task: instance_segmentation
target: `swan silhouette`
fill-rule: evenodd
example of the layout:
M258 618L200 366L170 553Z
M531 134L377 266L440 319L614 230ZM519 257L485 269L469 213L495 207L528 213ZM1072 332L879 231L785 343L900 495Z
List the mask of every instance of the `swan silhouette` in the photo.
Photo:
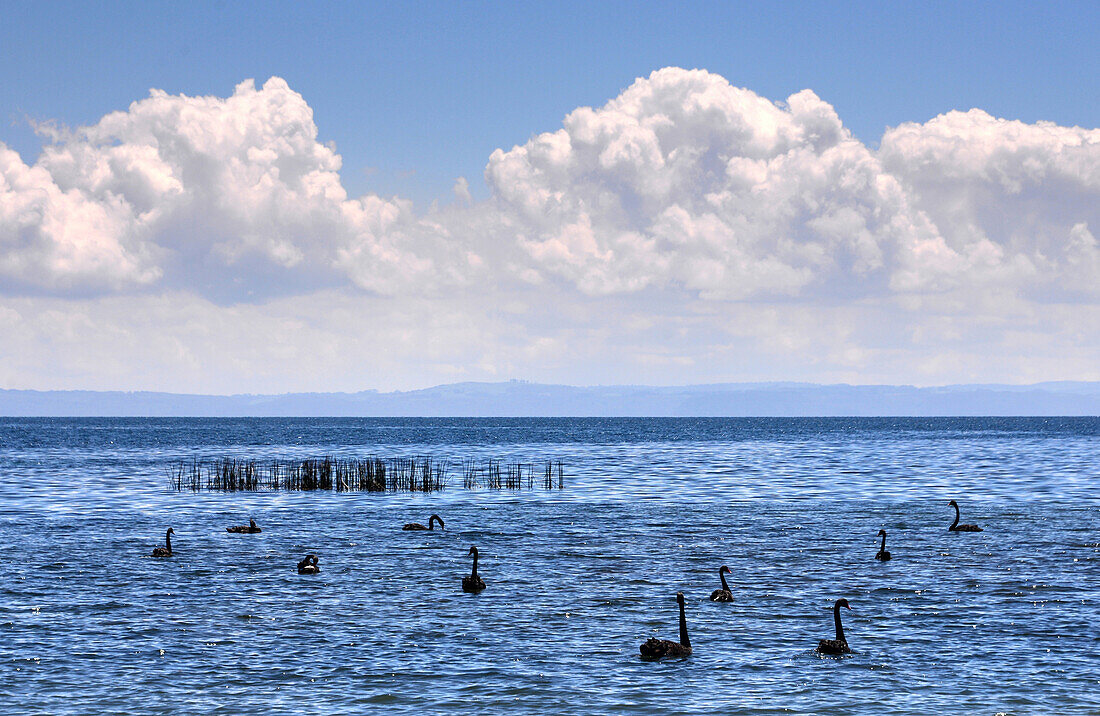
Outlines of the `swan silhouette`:
M429 522L427 527L419 523L405 523L402 529L407 531L412 530L434 530L434 521L438 521L440 525L440 530L444 530L444 521L437 514L432 514L430 517Z
M318 563L318 557L313 554L308 554L303 560L298 563L297 568L299 574L312 575L317 575L320 571Z
M167 529L166 536L166 547L155 547L152 552L152 557L171 557L173 554L171 546L171 537L174 533L174 531L171 527Z
M685 657L692 654L692 649L688 635L685 612L685 599L682 592L678 592L676 598L679 608L679 622L680 638L679 642L659 639L652 637L640 645L640 654L642 659L649 661L672 657Z
M833 610L834 614L835 630L835 639L829 640L824 639L820 640L817 649L820 654L836 655L850 653L851 650L846 640L841 622L840 609L842 606L850 610L851 608L847 600L842 598L836 600Z
M886 532L884 529L880 529L879 534L882 538L880 550L878 552L875 556L875 560L886 561L891 559L891 553L885 549L886 539Z
M722 588L714 590L709 597L710 601L719 602L733 602L733 596L727 583L724 575L732 572L727 566L723 565L719 571Z
M472 573L469 575L464 576L462 580L462 591L469 593L478 593L486 588L485 582L477 575L478 553L476 546L471 546L467 556L473 556Z
M960 516L959 506L953 498L948 504L953 507L955 511L955 518L949 528L949 531L958 532L983 532L982 528L976 525L970 524L959 524Z
M260 533L262 530L258 527L253 519L249 519L249 525L242 525L227 527L226 530L228 533L249 534Z

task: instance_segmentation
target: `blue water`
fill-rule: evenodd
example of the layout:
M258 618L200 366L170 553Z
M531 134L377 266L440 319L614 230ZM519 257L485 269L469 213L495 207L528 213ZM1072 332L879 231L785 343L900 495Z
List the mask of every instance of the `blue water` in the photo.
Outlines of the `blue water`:
M393 712L555 713L1100 713L1100 419L446 419L294 420L4 419L0 419L0 551L5 563L0 600L0 713L356 713L383 708ZM180 493L167 489L166 468L179 459L210 457L424 456L448 459L564 460L565 489L517 493L462 490L460 474L438 494ZM683 661L642 663L637 648L647 637L677 638L676 591L684 591L694 655ZM843 616L852 656L826 659L813 652L819 638L832 638L831 604L843 595L854 607ZM486 591L476 596L460 592L470 544L479 546ZM732 568L733 604L709 603L722 564ZM952 497L983 533L949 534ZM447 520L444 533L402 532L403 522L424 521L434 511ZM320 555L321 575L298 576L294 565L307 552ZM172 559L149 558L169 525L175 530ZM229 535L223 530L252 516L264 529L261 535ZM891 562L875 562L878 529L887 529Z

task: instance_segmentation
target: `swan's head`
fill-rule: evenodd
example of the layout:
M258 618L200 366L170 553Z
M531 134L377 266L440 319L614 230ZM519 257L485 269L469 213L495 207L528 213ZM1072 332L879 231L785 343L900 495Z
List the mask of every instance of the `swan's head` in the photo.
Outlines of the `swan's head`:
M845 598L841 598L836 601L835 606L840 607L844 607L851 610L850 604L848 602Z
M256 526L254 519L250 519L250 522L249 520L250 527L255 528Z
M676 596L676 601L677 601L679 605L684 605L685 601L685 598L683 593L682 592L678 592Z
M886 536L886 532L884 529L880 529L878 533L879 536Z
M166 534L174 534L174 531L172 527L168 528Z
M471 546L468 552L468 556L472 556L476 557L478 555L478 551L476 547L477 546Z
M957 502L953 499L948 502L949 506L958 507Z
M310 555L312 559L312 564L317 565L319 561L319 558L315 555Z
M725 573L731 573L731 571L729 567L725 565L724 565L720 567L720 574Z

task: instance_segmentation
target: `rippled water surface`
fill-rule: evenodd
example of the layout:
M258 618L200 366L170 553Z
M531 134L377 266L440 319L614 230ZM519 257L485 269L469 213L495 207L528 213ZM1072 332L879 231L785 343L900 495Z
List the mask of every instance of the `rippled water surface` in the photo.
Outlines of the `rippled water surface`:
M1100 713L1100 450L1098 419L426 419L304 420L0 419L0 424L0 551L6 561L0 593L0 713L89 713L216 712L241 714L403 712L556 713ZM324 456L435 456L453 465L450 488L433 495L321 493L177 493L167 487L166 468L181 459L226 456L287 459ZM565 489L516 493L463 490L457 467L465 458L565 461ZM685 592L693 655L684 661L640 662L637 646L650 636L677 638L676 591ZM832 638L831 603L843 595L854 608L843 616L852 656L826 659L813 653L819 638ZM480 548L485 592L470 596L459 589L470 544ZM722 564L732 568L733 604L709 603ZM949 534L952 497L982 533ZM403 522L424 521L434 511L447 520L444 533L402 532ZM307 552L320 555L321 575L298 576L294 565ZM175 531L173 558L148 557L170 525ZM264 528L260 535L229 535L223 530L252 516ZM891 562L875 562L878 529L887 529Z

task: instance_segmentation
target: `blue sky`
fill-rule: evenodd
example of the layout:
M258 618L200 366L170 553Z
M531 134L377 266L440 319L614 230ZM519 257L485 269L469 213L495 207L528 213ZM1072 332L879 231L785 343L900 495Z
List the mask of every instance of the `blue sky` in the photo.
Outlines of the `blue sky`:
M402 389L467 380L519 379L580 385L786 381L936 384L1100 379L1100 3L267 3L0 3L0 388L159 390L214 393Z
M55 120L71 126L89 124L158 88L174 94L226 96L241 79L281 76L312 105L322 141L334 141L344 160L343 181L353 195L366 191L410 197L421 203L449 196L455 176L468 176L475 198L487 194L480 177L491 150L524 143L533 133L557 129L563 116L577 106L602 104L638 78L664 66L707 69L775 101L808 87L831 104L857 137L874 146L885 128L906 121L924 121L948 110L979 107L996 116L1032 122L1043 118L1063 125L1100 126L1100 55L1096 48L1100 2L892 3L487 3L423 2L401 3L4 3L0 6L0 107L6 120L0 139L32 161L40 143L25 119Z

